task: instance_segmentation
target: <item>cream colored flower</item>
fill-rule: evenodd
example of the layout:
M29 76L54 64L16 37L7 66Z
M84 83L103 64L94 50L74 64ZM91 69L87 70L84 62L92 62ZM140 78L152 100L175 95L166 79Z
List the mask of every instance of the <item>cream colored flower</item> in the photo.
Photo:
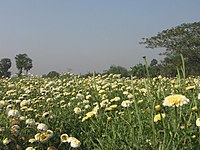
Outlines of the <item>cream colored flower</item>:
M116 101L120 101L120 97L116 97L110 100L112 102Z
M8 111L8 117L19 117L20 116L20 112L17 110L12 109Z
M166 115L163 113L162 114L158 114L154 116L154 122L160 121L160 120L165 118Z
M35 124L36 124L34 119L27 119L26 122L27 125L30 126L35 126Z
M24 150L34 150L36 149L32 147L28 147Z
M74 110L75 114L77 114L81 113L81 108L77 107L75 107Z
M70 145L71 147L76 148L80 147L81 143L78 139L74 138L76 139L72 139Z
M102 100L102 102L100 104L101 107L107 107L110 103L108 99L104 99L106 100Z
M200 100L200 92L198 95L198 100Z
M196 126L198 126L199 128L200 124L200 118L197 118L196 122Z
M160 111L161 110L161 106L160 105L156 105L155 108L156 111Z
M39 141L40 139L40 135L42 134L38 133L34 136L36 141Z
M163 102L163 106L167 106L172 107L177 106L175 107L183 106L181 105L185 104L189 103L189 98L188 100L185 96L178 94L174 94L176 95L171 95L166 97Z
M42 117L45 118L47 118L49 116L49 112L44 112L46 113L43 113Z
M53 131L51 130L47 130L45 133L49 138L53 137Z
M5 102L6 101L2 100L0 102L0 109L2 109L5 104Z
M195 89L195 86L190 86L186 87L186 90L190 90Z
M6 138L3 140L3 144L6 145L10 143L12 141L8 138Z
M37 140L33 138L32 138L28 140L30 141L28 142L33 143L37 141Z
M121 105L123 107L129 107L133 104L132 103L130 100L126 100L122 102Z
M48 129L47 125L43 123L39 123L37 127L38 130L42 131L46 131Z
M64 143L68 142L69 136L66 134L62 134L60 137L61 142Z
M130 94L127 96L129 99L134 98L134 95L132 94Z
M40 133L39 140L40 142L45 143L48 141L49 137L46 133L42 133L41 135Z

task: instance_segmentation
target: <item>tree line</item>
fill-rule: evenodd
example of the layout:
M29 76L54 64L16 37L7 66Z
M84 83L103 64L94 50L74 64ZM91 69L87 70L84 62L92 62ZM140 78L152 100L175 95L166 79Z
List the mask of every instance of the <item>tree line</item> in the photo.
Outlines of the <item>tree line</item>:
M21 76L23 72L24 71L27 76L29 70L33 67L32 60L33 59L29 58L27 54L19 54L15 56L16 66L16 67L18 70L18 76ZM11 76L11 72L8 70L11 68L12 62L11 64L11 59L7 58L2 58L0 61L0 77L9 77Z
M114 73L120 74L125 77L129 77L132 75L138 77L138 78L150 76L151 77L159 76L160 75L168 77L175 77L181 70L185 76L191 75L195 76L200 75L200 22L195 22L193 23L185 23L169 29L164 30L156 35L148 38L143 38L140 44L144 44L148 48L154 49L157 48L164 48L165 52L161 53L160 55L164 56L164 59L159 62L155 59L152 59L149 65L147 63L146 56L143 56L145 64L139 63L132 67L128 71L125 67L113 65L107 70L104 71L103 74L107 74ZM16 62L16 66L18 70L18 75L20 76L24 70L27 75L29 70L33 67L32 64L32 59L29 58L27 54L20 54L15 57ZM0 62L0 76L8 77L12 74L8 71L11 66L11 60L7 58L3 58ZM56 71L52 71L44 77L57 77L60 75ZM92 75L92 73L88 73L83 76L88 76Z
M169 29L164 30L156 35L148 38L143 38L140 44L144 44L148 48L154 49L157 48L164 48L165 52L161 53L160 55L164 56L164 59L159 62L155 59L151 60L150 65L140 63L135 65L136 66L131 67L131 70L127 70L126 68L119 66L113 65L104 73L118 73L123 75L121 76L128 76L133 75L140 78L145 77L149 74L150 77L154 77L160 75L168 77L175 77L178 73L182 72L185 76L196 76L200 75L200 22L195 22L193 23L185 23ZM144 57L145 61L146 63L146 57Z

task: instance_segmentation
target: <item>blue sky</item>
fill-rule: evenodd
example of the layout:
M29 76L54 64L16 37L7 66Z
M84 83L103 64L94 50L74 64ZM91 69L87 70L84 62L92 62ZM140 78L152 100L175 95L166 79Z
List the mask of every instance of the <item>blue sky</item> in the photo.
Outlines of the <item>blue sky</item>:
M199 0L115 0L5 0L0 0L0 16L1 20L0 27L0 59L5 57L12 59L12 73L17 72L15 65L15 55L21 53L27 53L33 60L33 67L30 72L41 75L53 70L60 72L66 72L70 69L75 73L85 73L95 71L101 72L107 69L113 64L123 66L128 69L138 63L143 63L142 57L147 56L148 61L154 58L161 59L159 55L161 49L147 49L139 43L143 37L148 37L153 36L165 29L171 28L184 23L199 22L200 18L199 12L200 2Z

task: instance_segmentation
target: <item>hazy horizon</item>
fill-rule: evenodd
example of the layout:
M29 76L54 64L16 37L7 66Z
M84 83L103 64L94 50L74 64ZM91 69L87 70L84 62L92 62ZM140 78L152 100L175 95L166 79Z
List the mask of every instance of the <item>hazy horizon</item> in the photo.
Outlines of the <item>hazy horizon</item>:
M155 35L163 30L185 23L191 23L200 21L199 9L200 1L195 0L191 1L187 0L162 1L158 0L151 1L137 0L133 1L127 0L122 1L120 0L84 0L69 1L61 0L57 1L51 0L46 1L36 0L29 0L9 1L1 1L0 10L0 16L1 20L0 29L0 59L5 58L10 58L12 62L11 72L16 74L17 70L15 64L15 55L22 53L26 53L33 61L33 67L30 71L30 73L41 75L54 70L60 73L69 71L70 69L75 73L84 73L96 71L101 72L109 68L113 64L122 66L128 69L133 66L139 63L143 63L143 56L146 56L149 61L154 58L161 59L159 55L162 49L146 49L144 45L139 44L143 37L150 37Z

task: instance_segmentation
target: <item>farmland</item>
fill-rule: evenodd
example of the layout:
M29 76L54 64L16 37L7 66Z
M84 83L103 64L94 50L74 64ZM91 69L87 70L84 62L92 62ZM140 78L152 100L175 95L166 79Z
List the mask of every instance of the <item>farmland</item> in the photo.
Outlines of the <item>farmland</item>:
M153 78L144 78L138 79L133 77L129 78L124 78L117 74L103 75L94 75L91 77L81 77L77 75L68 74L55 78L28 77L0 79L0 149L36 149L40 150L67 149L97 149L102 150L133 149L158 149L162 150L173 149L198 149L200 144L200 113L199 109L200 105L200 77L176 78L168 78L160 76Z

